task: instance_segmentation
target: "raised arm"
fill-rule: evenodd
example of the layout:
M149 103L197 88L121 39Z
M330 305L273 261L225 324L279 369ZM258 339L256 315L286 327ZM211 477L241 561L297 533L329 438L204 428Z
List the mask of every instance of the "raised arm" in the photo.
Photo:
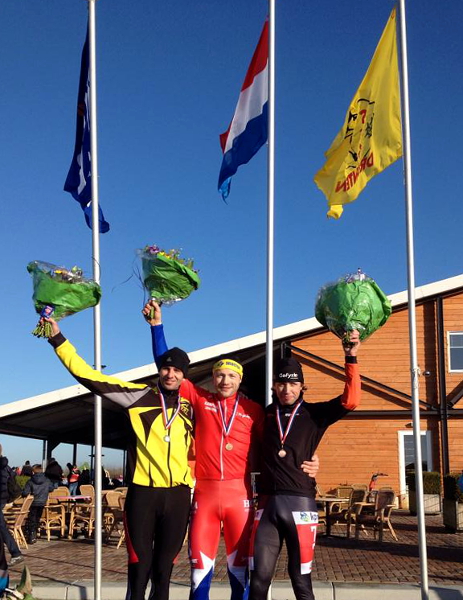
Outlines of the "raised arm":
M360 344L359 332L356 330L351 332L350 336L350 340L348 344L343 346L345 357L345 369L346 379L344 391L340 401L343 407L349 410L353 410L358 407L360 403L361 385L359 370L357 362L357 355Z
M329 401L304 404L304 408L309 411L313 419L318 425L323 430L345 416L347 412L353 410L359 406L361 393L361 384L359 370L357 362L357 354L360 344L358 331L353 331L350 337L350 341L347 345L343 345L345 357L345 384L343 394Z
M93 393L97 395L104 396L124 407L128 407L146 394L150 392L150 388L144 384L137 384L123 381L115 377L105 375L89 366L78 354L73 345L63 336L57 323L52 319L44 319L51 323L53 334L49 341L58 357L66 368L77 381Z
M152 347L153 357L156 364L159 368L158 358L168 350L167 344L165 338L162 322L162 313L160 305L152 299L145 305L142 311L145 319L150 325L152 341Z
M162 312L159 304L155 300L151 299L142 309L142 313L145 319L150 326L151 331L153 358L159 370L160 367L159 358L169 349L166 342L164 332L162 321ZM195 405L198 396L203 392L208 392L196 386L187 379L183 379L180 389L181 395Z

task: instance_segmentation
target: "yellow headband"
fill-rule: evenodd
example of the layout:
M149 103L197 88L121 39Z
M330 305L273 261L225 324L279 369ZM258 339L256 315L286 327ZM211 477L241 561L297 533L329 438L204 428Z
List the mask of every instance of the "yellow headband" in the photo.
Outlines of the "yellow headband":
M243 369L242 365L235 361L230 359L224 359L216 362L213 366L213 371L220 369L229 369L237 373L242 379L243 375Z

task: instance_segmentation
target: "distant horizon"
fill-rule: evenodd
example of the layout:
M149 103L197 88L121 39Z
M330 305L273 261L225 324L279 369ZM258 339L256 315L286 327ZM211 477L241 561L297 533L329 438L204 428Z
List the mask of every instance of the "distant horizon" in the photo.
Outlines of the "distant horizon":
M42 464L42 441L28 438L21 438L4 434L0 436L0 443L2 446L2 455L8 459L8 463L10 467L22 467L28 459L31 465L36 464ZM103 455L102 464L106 469L122 470L123 466L123 451L113 449L103 448ZM67 462L72 463L73 453L73 446L70 444L59 444L53 451L52 455L65 471ZM77 462L79 465L86 462L90 463L90 458L91 446L87 446L83 444L77 444ZM20 439L23 447L16 447L16 442Z

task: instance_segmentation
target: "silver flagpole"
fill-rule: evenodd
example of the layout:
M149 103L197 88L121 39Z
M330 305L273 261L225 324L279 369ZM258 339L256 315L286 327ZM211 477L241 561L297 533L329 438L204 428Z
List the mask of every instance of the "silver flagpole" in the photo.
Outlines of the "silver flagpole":
M423 491L419 396L419 369L417 359L416 321L415 288L413 226L412 180L411 173L411 156L409 104L407 48L406 25L405 0L399 0L400 8L400 25L402 108L402 124L404 147L404 172L406 211L407 241L408 286L409 332L412 404L413 426L415 458L416 499L418 522L418 531L422 600L428 600L429 595L427 561L426 535L425 526Z
M269 27L268 102L268 165L267 184L268 188L267 209L267 319L266 342L266 406L270 405L272 398L273 360L273 298L274 276L274 169L275 141L274 130L275 108L274 102L275 92L275 0L269 0Z
M89 61L90 83L90 126L91 148L91 181L92 203L92 233L93 255L93 278L99 285L100 281L99 215L98 176L97 129L96 57L95 26L95 0L88 0L89 16ZM95 541L94 560L94 600L101 600L102 545L102 445L102 397L94 395L94 401L95 456L94 467L95 497L95 522L94 537ZM101 321L100 304L94 307L94 366L96 370L101 371Z
M275 138L274 132L275 116L275 106L274 102L275 94L275 0L269 0L269 27L268 68L268 161L267 184L267 318L266 341L266 406L270 405L272 401L273 363L273 316L274 260L274 172ZM270 584L267 594L267 600L272 600L272 587Z

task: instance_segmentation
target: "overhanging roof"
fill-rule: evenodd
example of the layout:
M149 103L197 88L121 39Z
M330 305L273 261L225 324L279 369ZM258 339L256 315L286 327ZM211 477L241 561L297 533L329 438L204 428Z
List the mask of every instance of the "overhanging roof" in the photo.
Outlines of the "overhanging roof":
M72 443L93 444L93 395L81 385L74 385L0 406L0 433ZM261 379L260 373L264 372L266 332L261 332L188 353L191 361L189 377L193 382L203 384L209 377L212 364L218 356L225 354L236 354L247 366L244 384L250 386L257 379ZM121 408L103 398L103 443L104 447L125 448L128 432L128 424ZM274 339L275 343L312 334L323 329L317 319L313 317L274 329ZM415 292L417 302L442 294L454 293L463 287L463 274L417 288ZM124 381L147 382L158 373L154 363L114 374ZM389 296L393 307L397 309L407 304L408 296L406 291ZM249 388L250 395L254 397L262 396ZM263 382L259 381L259 385L263 389Z

